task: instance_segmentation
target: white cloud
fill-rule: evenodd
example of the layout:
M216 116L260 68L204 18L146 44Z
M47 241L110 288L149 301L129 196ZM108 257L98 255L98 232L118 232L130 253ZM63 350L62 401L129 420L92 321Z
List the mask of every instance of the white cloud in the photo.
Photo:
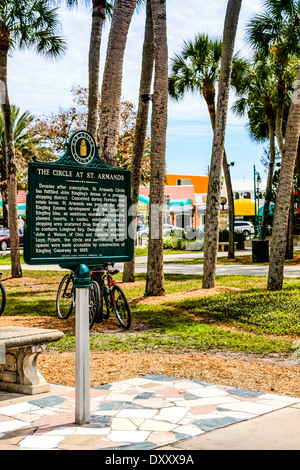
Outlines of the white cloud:
M64 8L60 8L60 14L62 26L62 35L66 38L68 45L67 55L56 61L48 61L31 51L15 51L13 55L9 60L9 87L12 101L24 109L28 109L35 113L57 111L59 106L65 107L70 105L72 98L70 91L72 84L77 83L86 87L88 79L88 54L91 23L91 11L83 5L70 11ZM202 0L185 0L184 6L182 0L169 0L167 7L167 22L169 57L180 50L184 39L192 39L198 32L206 32L214 36L222 36L227 0L210 0L209 4L205 5ZM123 97L136 103L138 99L141 59L144 30L145 11L141 10L139 14L134 14L128 37L124 62L123 85ZM237 49L246 50L242 42L245 21L254 13L259 10L260 0L245 0L242 7L237 40ZM192 112L194 118L198 109L198 103L194 103L188 98L188 105L183 100L177 109L182 118L188 113ZM109 23L107 23L103 33L101 53L101 71L104 66L106 45L109 32Z
M75 83L86 87L88 83L88 56L91 22L91 11L82 5L72 11L62 8L60 12L62 27L62 34L68 42L68 50L66 55L57 61L48 61L31 51L15 51L9 62L9 90L11 102L35 114L57 112L59 107L65 108L72 105L71 87ZM167 0L167 24L169 57L180 50L184 40L194 38L197 33L203 32L215 36L222 37L227 0L211 0L207 2L200 0ZM211 142L209 117L205 101L197 96L187 95L181 102L169 101L168 153L172 153L170 145L175 137L182 137L183 142L194 141L198 135L201 144L201 137ZM128 37L123 70L123 98L137 104L138 98L141 62L144 33L145 11L141 10L140 14L134 14ZM240 50L245 56L249 51L244 42L245 25L251 16L261 9L261 0L243 0L236 42L236 50ZM227 129L234 134L241 133L245 136L244 143L249 140L244 129L244 121L229 113ZM101 53L101 71L103 71L110 24L108 22L103 30ZM208 147L210 153L210 143Z

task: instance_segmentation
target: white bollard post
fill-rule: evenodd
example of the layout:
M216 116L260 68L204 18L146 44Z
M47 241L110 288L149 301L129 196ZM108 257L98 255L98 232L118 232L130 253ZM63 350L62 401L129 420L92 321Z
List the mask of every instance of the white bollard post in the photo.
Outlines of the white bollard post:
M75 392L75 423L80 425L89 424L90 422L90 366L89 331L89 287L84 286L84 282L80 288L76 287L76 277L75 275L76 299L76 331L76 351L75 355L76 363Z

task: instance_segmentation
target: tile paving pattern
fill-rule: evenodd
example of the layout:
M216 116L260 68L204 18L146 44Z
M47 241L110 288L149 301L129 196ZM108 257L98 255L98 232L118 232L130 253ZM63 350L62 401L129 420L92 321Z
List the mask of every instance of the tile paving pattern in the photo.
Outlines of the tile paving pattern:
M42 449L83 450L126 450L131 449L150 450L210 431L259 416L299 402L300 400L289 397L270 394L189 380L162 376L148 375L143 377L102 385L91 389L91 423L83 426L75 425L75 390L63 394L49 396L0 407L0 450L38 450Z

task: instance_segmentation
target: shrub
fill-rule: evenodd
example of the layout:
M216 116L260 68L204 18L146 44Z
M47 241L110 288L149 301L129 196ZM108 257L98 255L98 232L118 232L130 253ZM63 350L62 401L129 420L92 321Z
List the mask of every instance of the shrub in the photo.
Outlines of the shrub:
M237 242L237 248L240 249L244 249L245 243L245 239L246 239L245 235L241 232L234 232L234 241ZM228 242L229 238L229 231L227 230L220 230L219 233L219 242Z

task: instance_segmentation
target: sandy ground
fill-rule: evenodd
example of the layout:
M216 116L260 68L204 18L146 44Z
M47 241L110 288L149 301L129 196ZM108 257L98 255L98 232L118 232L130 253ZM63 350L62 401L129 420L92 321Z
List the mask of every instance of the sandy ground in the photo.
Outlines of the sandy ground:
M296 362L292 357L285 359L275 355L266 357L259 357L255 355L209 353L191 352L171 352L163 353L154 350L149 352L90 352L90 368L91 386L118 381L150 374L158 374L177 377L181 377L213 383L277 394L287 395L300 398L300 361ZM48 383L72 386L75 386L75 353L66 352L62 353L51 350L40 355L38 360L39 370ZM66 332L74 331L75 327L74 317L62 321L55 317L12 317L3 315L1 319L0 326L19 326L56 329ZM200 289L187 292L167 295L162 298L137 298L132 301L136 303L157 303L168 300L168 298L177 299L194 296L209 295L229 289L220 287L209 291ZM122 331L113 320L108 320L94 326L92 331L104 332L118 332ZM143 327L133 319L131 330L139 330Z

